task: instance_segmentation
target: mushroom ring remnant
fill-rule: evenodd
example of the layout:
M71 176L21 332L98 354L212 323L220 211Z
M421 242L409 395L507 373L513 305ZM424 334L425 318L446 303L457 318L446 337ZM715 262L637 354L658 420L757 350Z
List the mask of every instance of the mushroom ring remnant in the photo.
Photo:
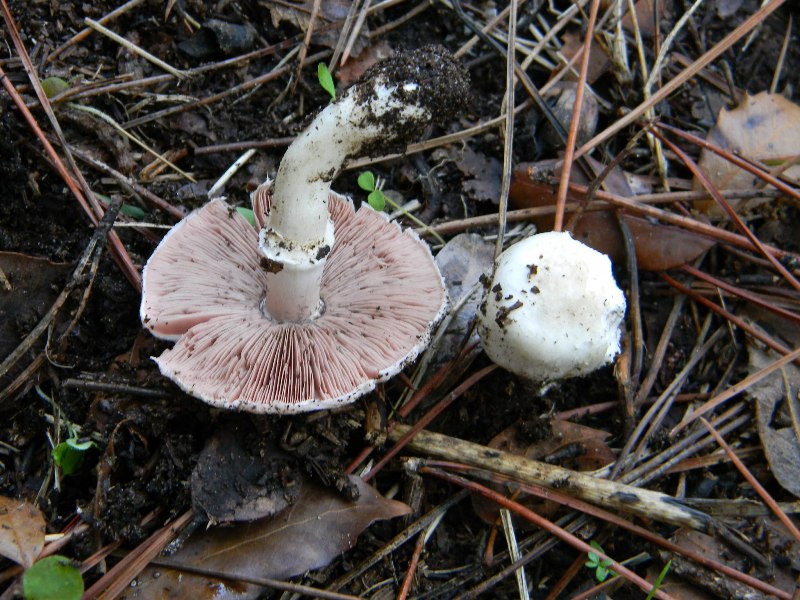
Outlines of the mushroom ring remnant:
M258 249L259 232L222 200L213 200L175 226L157 248L144 269L141 317L145 326L156 336L178 342L155 359L161 371L187 392L214 406L258 413L295 413L330 408L353 401L412 362L429 341L431 331L445 313L447 301L444 284L427 245L411 230L405 230L365 204L356 212L350 199L332 192L329 197L330 216L336 230L336 242L326 260L321 283L322 314L300 322L277 322L265 315L263 307L267 277ZM263 205L266 187L262 186L254 195L257 219L263 222Z

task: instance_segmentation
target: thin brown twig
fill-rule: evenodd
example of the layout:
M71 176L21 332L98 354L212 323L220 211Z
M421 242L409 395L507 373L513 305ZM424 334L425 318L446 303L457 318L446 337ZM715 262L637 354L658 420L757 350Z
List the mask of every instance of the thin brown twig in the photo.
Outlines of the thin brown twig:
M751 243L773 266L791 286L800 292L800 282L770 253L766 249L764 245L743 221L707 176L703 173L692 159L675 144L654 129L653 134L673 151L712 197L727 214L737 228Z
M595 136L578 149L575 155L576 159L588 153L598 145L638 120L648 109L664 100L682 85L715 60L763 21L783 4L786 0L770 0L743 22L733 31L666 84L649 98L613 124Z
M726 309L710 300L696 293L692 289L663 272L659 274L661 278L677 290L691 298L698 303L718 314L747 333L781 354L789 354L791 350L768 335L753 327L743 319L732 313Z
M365 482L376 475L385 464L404 448L409 441L427 425L431 422L457 399L479 382L484 377L496 369L498 365L492 364L474 373L458 386L424 415L411 427L395 441L395 445L376 463L364 478Z
M610 561L611 568L644 591L649 593L653 588L647 581L625 567L603 552L591 546L582 540L529 509L484 486L467 479L433 467L422 467L419 471L471 490L497 503L560 539L580 552L585 553L593 552L602 559ZM662 590L656 590L654 596L663 600L670 600L674 598Z
M800 314L785 309L775 305L767 300L758 295L713 276L690 265L685 265L681 268L691 275L708 283L722 290L726 291L739 297L746 301L761 307L785 319L800 323Z
M764 502L798 542L800 542L800 531L793 522L780 507L768 492L752 474L724 439L708 421L704 418L700 416L700 420L719 444L724 450L732 462Z
M766 183L773 186L785 194L797 200L800 200L800 190L797 189L783 182L780 178L737 155L723 149L710 142L690 133L669 125L662 122L654 122L652 126L672 133L694 144L703 149L708 150L718 155L734 165L759 178Z
M789 598L787 593L738 570L734 569L703 554L670 541L650 530L635 524L615 514L557 491L526 483L515 484L520 491L543 499L553 501L596 518L600 519L634 534L667 550L686 557L705 567L719 572L731 578L768 594L772 594L782 598ZM473 469L467 466L463 466L467 474L489 479L498 483L503 482L505 478ZM437 461L426 461L425 464L438 465ZM451 469L456 465L450 465Z
M782 367L794 361L800 359L800 348L798 348L759 370L712 398L686 416L669 433L670 437L674 437L677 433L693 421L717 407L726 401L736 396Z
M54 60L68 48L73 45L85 39L94 31L90 27L85 27L66 42L55 49L49 54L45 60L45 64L48 64ZM130 10L145 2L145 0L130 0L97 20L97 23L104 25L121 16Z
M427 534L427 530L423 530L419 535L410 559L408 565L401 587L396 597L396 600L405 600L410 592L422 552L424 548Z
M47 153L63 179L95 226L102 217L104 212L68 150L65 137L37 75L29 55L17 30L12 16L5 0L0 0L0 5L7 28L11 36L20 59L43 109L64 149L67 160L73 172L68 171L40 128L19 94L0 68L0 78L5 88L45 148ZM112 254L128 280L137 291L141 291L141 278L128 253L116 232L112 231L107 235L111 246ZM76 182L77 178L80 188Z
M553 231L560 232L562 229L569 182L579 127L581 112L586 85L592 41L599 8L599 0L592 0L589 18L584 39L580 69L575 96L571 120L567 138L556 203L556 210Z

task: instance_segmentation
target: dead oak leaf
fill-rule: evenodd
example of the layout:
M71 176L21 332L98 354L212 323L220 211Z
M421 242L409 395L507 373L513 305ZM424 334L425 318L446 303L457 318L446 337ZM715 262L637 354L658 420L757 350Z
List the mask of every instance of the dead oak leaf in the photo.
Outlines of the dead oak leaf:
M358 537L371 522L406 515L410 510L407 505L397 501L385 499L373 488L357 477L351 477L351 482L358 488L360 495L357 501L350 501L333 491L304 480L296 503L274 517L196 533L169 561L202 568L229 575L231 580L211 579L167 568L148 569L140 576L136 586L127 593L126 598L165 600L178 588L183 598L213 598L217 600L243 600L257 597L262 590L260 586L235 582L240 577L284 579L325 566L342 553L354 546Z
M774 167L786 162L796 160L800 153L800 106L780 95L762 92L754 96L747 95L740 105L731 110L721 110L715 126L708 132L707 141L716 146L733 154ZM760 179L709 150L703 149L698 162L699 167L711 182L719 189L732 189L741 190L756 189L761 183ZM736 211L746 211L765 201L762 199L728 201ZM800 165L795 164L784 171L784 176L794 179L800 177ZM712 200L704 205L705 210L718 214L722 212ZM696 179L693 187L698 190L703 188Z
M43 549L45 540L45 521L40 511L27 501L0 496L0 555L5 557L21 565L27 569L32 565Z

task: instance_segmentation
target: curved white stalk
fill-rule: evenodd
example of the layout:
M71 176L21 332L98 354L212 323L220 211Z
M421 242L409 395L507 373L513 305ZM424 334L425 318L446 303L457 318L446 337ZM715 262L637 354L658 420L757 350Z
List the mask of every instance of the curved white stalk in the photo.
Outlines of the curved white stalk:
M328 196L332 182L347 158L368 153L370 149L386 151L400 144L402 148L421 133L435 116L462 99L466 85L457 63L442 51L435 49L422 56L432 64L438 61L438 70L421 68L419 51L401 59L391 60L371 72L373 78L360 81L346 91L340 99L326 107L290 146L281 163L276 177L271 209L259 237L259 246L268 275L268 286L264 310L269 317L279 321L298 321L315 318L323 308L318 294L325 258L334 244L334 230L328 214ZM440 78L450 75L452 81L422 84L421 77Z

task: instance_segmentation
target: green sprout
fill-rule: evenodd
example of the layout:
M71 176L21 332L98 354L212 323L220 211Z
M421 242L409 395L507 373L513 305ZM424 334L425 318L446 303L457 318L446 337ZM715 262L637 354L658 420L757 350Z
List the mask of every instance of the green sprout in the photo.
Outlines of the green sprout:
M652 600L659 589L671 566L672 560L670 559L665 565L656 580L651 590L645 600Z
M56 76L50 76L41 81L42 88L48 99L58 95L66 91L70 88L70 84L65 80Z
M331 97L332 102L336 100L336 91L332 76L326 64L324 63L319 63L317 69L318 79L321 86Z
M254 213L251 209L244 207L236 207L237 212L247 220L251 226L255 227L257 226L255 217Z
M52 555L38 561L23 574L23 593L26 600L80 600L84 590L84 583L80 572L67 557L57 555Z
M381 189L376 188L376 183L374 175L371 171L365 171L358 176L358 184L361 189L370 192L367 199L371 207L375 210L379 212L384 210L386 203L386 197Z
M591 569L595 569L595 576L598 582L602 582L606 580L609 575L617 575L614 571L608 568L612 565L611 559L600 559L599 555L591 551L586 554L588 559L585 564L585 566ZM600 552L605 553L599 543L594 540L590 542L591 546Z
M81 441L73 427L67 425L69 433L69 438L65 441L60 443L53 448L52 453L53 459L55 463L61 470L64 475L70 475L74 473L79 469L83 462L87 451L96 445L92 440Z

